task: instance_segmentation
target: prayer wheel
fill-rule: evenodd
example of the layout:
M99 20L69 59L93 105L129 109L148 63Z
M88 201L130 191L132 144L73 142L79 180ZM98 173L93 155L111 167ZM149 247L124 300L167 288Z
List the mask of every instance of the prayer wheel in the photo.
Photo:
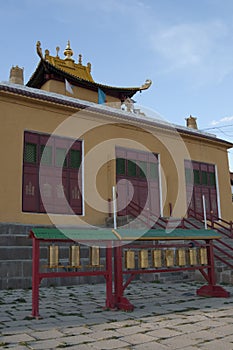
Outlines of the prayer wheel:
M180 266L185 266L186 264L186 250L184 248L180 248L179 250L178 248L177 255L177 264Z
M127 250L126 252L125 250L125 268L128 269L134 269L135 267L135 252L131 250Z
M189 255L190 265L194 265L193 266L198 264L197 259L197 249L195 248L190 248L189 251Z
M75 267L79 267L80 265L80 246L76 245L72 245L71 247L70 245L69 258L69 262L70 266Z
M48 247L48 266L51 268L57 267L59 263L58 254L59 254L59 250L58 246L52 245Z
M146 268L150 267L149 266L148 250L144 249L142 250L140 250L139 253L139 267L143 269Z
M165 252L165 256L166 266L169 267L174 266L174 257L175 256L174 252L175 254L174 250L170 249L167 249Z
M90 248L90 265L93 266L100 266L100 248L97 246L93 246L91 247Z
M206 247L201 247L200 250L200 263L203 265L208 265L207 249Z
M162 250L160 249L156 249L152 251L152 257L153 263L153 267L157 268L162 267Z

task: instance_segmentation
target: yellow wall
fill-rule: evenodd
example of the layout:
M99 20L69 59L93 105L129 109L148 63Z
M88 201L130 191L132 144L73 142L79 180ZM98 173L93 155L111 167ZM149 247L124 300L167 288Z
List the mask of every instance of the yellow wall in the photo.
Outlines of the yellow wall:
M173 204L174 216L184 216L186 212L186 192L184 172L184 159L189 159L215 164L217 165L219 184L221 209L222 217L228 220L233 219L233 213L226 146L206 140L201 140L187 136L180 137L175 130L171 132L146 126L137 127L115 120L109 117L95 114L90 111L80 111L56 104L2 92L0 96L0 120L1 124L0 133L2 146L1 151L1 169L0 178L1 182L0 197L0 222L12 222L34 224L48 224L53 223L65 225L103 224L108 212L108 206L107 199L112 197L111 189L115 182L115 159L115 145L140 150L148 150L160 154L161 166L161 178L163 194L163 215L169 215L169 203ZM23 135L25 130L52 134L57 127L56 134L84 140L85 163L84 168L85 202L85 215L80 217L63 215L53 215L49 218L47 214L22 213L22 178L23 156Z
M42 85L41 89L46 91L58 93L63 95L67 95L67 96L76 98L96 103L98 103L98 92L79 87L73 86L73 94L68 93L65 88L65 84L66 83L53 80L49 80L44 84ZM110 103L117 102L119 103L119 99L116 98L108 95L106 95L106 103Z

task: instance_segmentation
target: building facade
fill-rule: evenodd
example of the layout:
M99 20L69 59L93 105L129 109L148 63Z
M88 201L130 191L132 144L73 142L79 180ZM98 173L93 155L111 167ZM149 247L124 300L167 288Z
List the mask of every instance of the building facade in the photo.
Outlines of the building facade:
M152 226L158 217L186 217L198 214L204 216L204 210L208 219L212 216L230 221L233 217L233 211L227 150L232 147L231 143L198 130L195 119L190 116L185 127L172 125L134 108L133 96L138 92L148 89L152 82L148 80L142 86L129 88L112 87L96 83L92 78L90 62L84 67L80 54L78 64L73 61L73 52L69 43L64 52L65 58L61 59L57 48L57 56L51 56L47 49L43 55L39 42L36 48L41 61L26 86L22 84L21 72L18 66L11 75L11 83L0 83L0 99L1 137L2 147L1 158L3 167L0 176L1 180L0 213L1 288L18 287L29 287L31 282L31 253L30 242L26 238L30 227L35 226L90 227L104 227L112 213L113 188L117 189L117 215L126 219L130 217L142 223L146 219Z

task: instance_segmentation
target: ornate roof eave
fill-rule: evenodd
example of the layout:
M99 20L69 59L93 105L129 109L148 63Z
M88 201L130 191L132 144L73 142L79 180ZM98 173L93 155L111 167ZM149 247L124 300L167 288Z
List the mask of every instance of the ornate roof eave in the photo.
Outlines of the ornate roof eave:
M138 87L115 87L102 84L86 80L78 77L66 72L60 68L58 68L53 65L44 58L41 50L40 45L37 44L37 52L41 60L40 61L35 71L25 86L36 88L40 88L47 81L51 79L62 81L66 79L75 86L80 86L89 90L98 91L98 88L100 88L108 95L116 97L122 100L124 100L129 97L131 98L137 92L142 91L147 89L152 85L152 81L148 79L146 81L142 86Z

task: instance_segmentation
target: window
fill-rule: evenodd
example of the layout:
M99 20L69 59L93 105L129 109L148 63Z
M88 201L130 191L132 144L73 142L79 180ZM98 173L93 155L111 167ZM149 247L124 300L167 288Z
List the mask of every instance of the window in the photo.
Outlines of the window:
M41 163L44 165L52 165L52 147L50 146L41 145L40 147L41 157Z
M78 169L80 167L81 163L81 152L82 151L78 150L71 149L70 152L70 167L74 169Z
M63 148L56 148L56 154L55 158L56 160L55 162L57 167L66 167L67 165L67 161L66 156L67 150Z
M56 136L45 135L32 132L25 132L24 137L23 177L23 191L22 206L24 212L44 213L46 212L62 214L82 214L82 195L79 186L81 173L80 171L82 155L82 142L78 140L73 140Z
M208 185L208 180L207 171L201 171L201 181L202 185Z
M185 161L185 172L186 184L191 184L203 186L208 187L216 187L215 168L216 167L212 164L203 163L194 161L193 162L187 161Z
M153 179L157 179L158 177L158 164L156 163L150 163L152 162L149 163L150 169L150 178Z
M216 184L215 173L209 173L209 185L212 186L216 186Z
M194 176L194 183L195 185L199 185L200 183L200 171L195 169L193 170Z
M121 158L117 158L116 161L116 171L117 175L125 175L125 159Z
M146 178L147 174L147 162L143 161L139 161L139 176L143 178Z
M32 163L36 163L37 161L37 145L32 143L28 143L28 141L25 145L25 151L24 158L25 162Z
M185 168L185 175L186 183L188 184L192 184L193 179L192 174L192 169L188 168Z
M135 177L137 176L137 166L135 162L130 160L127 160L128 176Z

